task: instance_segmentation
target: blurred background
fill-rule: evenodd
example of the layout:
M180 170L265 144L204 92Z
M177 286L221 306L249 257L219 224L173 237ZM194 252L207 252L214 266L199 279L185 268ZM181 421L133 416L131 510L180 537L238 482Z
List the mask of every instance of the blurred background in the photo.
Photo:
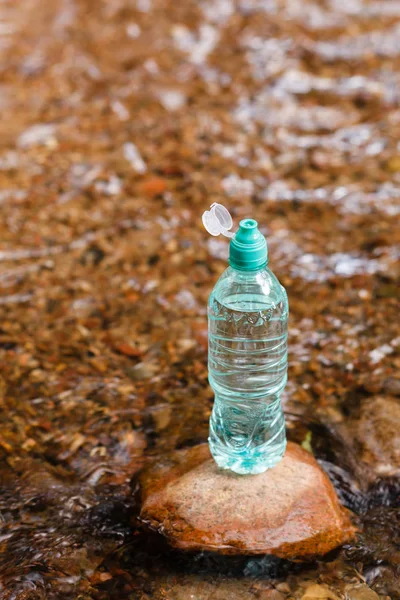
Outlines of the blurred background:
M330 583L339 596L344 573L371 587L371 598L398 598L400 511L391 500L369 515L359 543L318 565L302 569L259 562L174 557L136 530L131 478L151 459L161 460L167 451L206 441L212 396L207 380L207 296L226 265L228 242L207 236L200 215L215 201L230 209L236 225L244 216L257 219L269 243L270 265L287 289L290 303L289 380L284 397L289 439L310 445L316 456L336 464L355 495L367 492L378 477L396 477L400 468L399 300L398 295L400 184L400 2L396 0L207 0L176 2L165 0L0 0L0 206L1 210L0 273L0 374L1 592L4 599L79 598L268 599L302 598L304 577Z

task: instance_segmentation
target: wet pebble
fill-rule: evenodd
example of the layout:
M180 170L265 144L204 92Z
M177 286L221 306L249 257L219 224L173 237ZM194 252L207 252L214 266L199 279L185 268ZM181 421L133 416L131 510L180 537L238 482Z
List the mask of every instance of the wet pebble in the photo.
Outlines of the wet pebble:
M368 468L377 476L383 477L398 475L400 471L400 402L397 398L380 396L368 399L362 403L358 414L347 420L338 428L343 432L344 438L351 448L357 459L363 461Z
M348 600L379 600L379 595L375 592L368 586L365 584L358 584L354 585L350 585L345 588L346 593Z
M307 587L301 600L339 600L338 596L327 586L318 584L312 584L311 586Z

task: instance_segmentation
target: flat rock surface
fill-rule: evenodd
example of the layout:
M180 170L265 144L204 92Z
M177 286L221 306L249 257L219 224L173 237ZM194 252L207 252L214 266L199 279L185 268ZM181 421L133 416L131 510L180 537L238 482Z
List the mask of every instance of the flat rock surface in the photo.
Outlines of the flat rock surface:
M140 517L151 528L161 532L173 546L188 550L206 550L229 554L271 554L291 560L306 559L324 554L348 540L355 532L346 512L340 505L329 479L310 453L293 443L289 443L286 454L278 466L260 475L241 476L219 469L210 457L208 446L204 444L182 451L176 452L170 462L148 469L141 478L142 506Z

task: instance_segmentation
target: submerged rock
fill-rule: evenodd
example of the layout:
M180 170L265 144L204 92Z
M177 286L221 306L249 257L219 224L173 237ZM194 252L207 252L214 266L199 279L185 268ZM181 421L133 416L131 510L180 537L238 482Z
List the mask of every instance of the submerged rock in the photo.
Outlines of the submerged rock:
M353 468L361 482L367 478L370 482L374 482L377 477L398 477L400 470L400 402L398 398L392 397L379 396L365 400L354 414L343 423L337 426L337 430L345 445L353 455Z
M162 588L166 588L167 596L169 600L186 600L190 599L203 600L208 600L210 597L216 600L224 600L228 598L231 600L256 600L256 593L251 590L251 584L248 580L226 579L218 583L210 581L204 580L204 577L188 576L184 581L180 581L175 577L170 577L163 584Z
M345 510L340 505L333 488L327 476L312 456L296 444L289 443L285 456L275 468L254 476L241 476L219 469L210 457L208 446L204 444L176 452L171 459L148 469L141 477L142 506L140 518L143 523L164 535L174 547L187 550L205 550L228 554L272 554L282 558L296 561L322 555L347 541L356 532Z
M354 440L358 450L358 456L373 469L378 476L391 476L400 474L400 402L394 398L377 397L363 405L359 419L356 425Z
M311 584L310 586L306 588L305 592L301 599L302 600L339 600L338 596L326 585L315 584Z
M379 600L379 597L377 593L373 591L370 587L365 584L356 584L354 585L350 585L346 586L346 597L350 600Z

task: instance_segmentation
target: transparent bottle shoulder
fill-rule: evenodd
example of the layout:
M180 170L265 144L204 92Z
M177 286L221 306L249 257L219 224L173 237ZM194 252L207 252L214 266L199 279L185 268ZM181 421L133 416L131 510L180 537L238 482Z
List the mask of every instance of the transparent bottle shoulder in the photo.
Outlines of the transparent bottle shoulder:
M247 309L253 305L254 310L261 309L274 309L282 315L288 314L288 301L285 289L271 270L266 268L255 273L247 272L242 272L228 267L218 280L215 285L210 295L208 304L209 310L217 303L233 310L243 310Z

